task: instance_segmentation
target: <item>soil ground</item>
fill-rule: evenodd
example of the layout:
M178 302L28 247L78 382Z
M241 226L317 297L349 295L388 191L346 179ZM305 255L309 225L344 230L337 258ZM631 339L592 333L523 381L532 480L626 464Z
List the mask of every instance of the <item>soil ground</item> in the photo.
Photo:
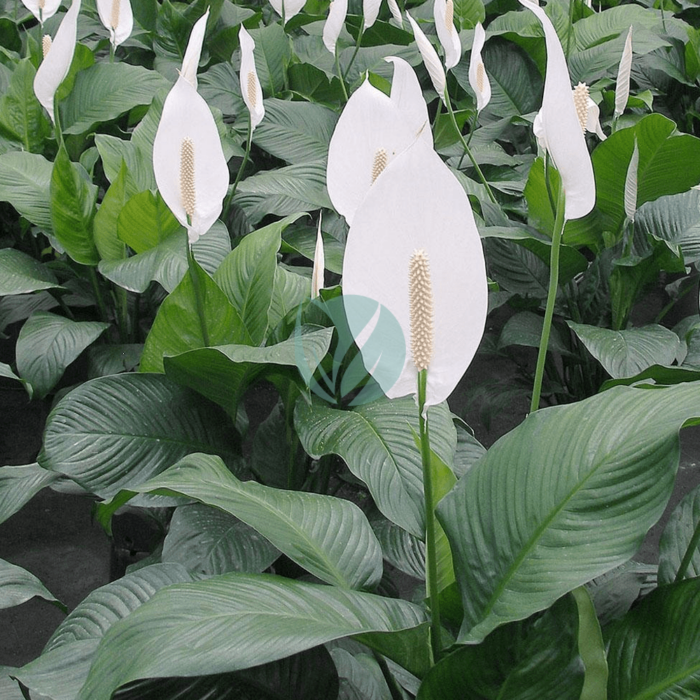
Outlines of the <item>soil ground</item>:
M44 489L19 512L0 525L0 557L25 568L36 575L54 595L72 609L91 591L109 581L110 563L110 544L102 530L91 521L91 501L88 497L69 495ZM40 449L43 426L49 407L48 401L30 402L23 390L16 384L0 380L0 412L3 428L0 434L0 466L32 463ZM64 616L60 610L42 599L35 598L22 605L0 611L0 666L21 666L39 655L45 643ZM668 515L683 495L700 483L700 426L682 431L682 456L676 487L664 517L650 532L636 559L653 563L658 557L658 540ZM527 410L526 400L515 400L494 415L488 431L481 421L479 411L460 400L451 403L452 410L466 418L481 441L488 446L522 421ZM469 387L487 375L508 380L513 365L504 360L478 356L460 386L458 398L469 394Z

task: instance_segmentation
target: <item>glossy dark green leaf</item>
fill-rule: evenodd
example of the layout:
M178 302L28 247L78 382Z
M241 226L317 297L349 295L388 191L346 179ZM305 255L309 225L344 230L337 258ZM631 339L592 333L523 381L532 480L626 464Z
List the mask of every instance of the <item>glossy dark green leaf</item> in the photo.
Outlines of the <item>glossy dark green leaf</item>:
M128 167L123 161L117 177L107 190L100 206L95 216L93 230L95 245L102 260L121 260L126 257L126 248L123 241L119 240L117 224L120 213L129 199L128 193L129 181Z
M41 468L37 463L20 466L6 466L0 467L0 522L3 522L19 510L41 490L59 478L58 474Z
M51 270L34 258L18 250L11 248L2 248L0 252L0 296L7 295L24 294L45 289L56 288L60 286Z
M51 206L50 208L51 197L50 193L53 165L41 155L18 151L0 154L0 201L8 202L25 218L47 232L52 232Z
M44 586L38 578L24 569L0 558L0 609L17 606L36 596L43 598L51 602L56 602L60 607L65 608Z

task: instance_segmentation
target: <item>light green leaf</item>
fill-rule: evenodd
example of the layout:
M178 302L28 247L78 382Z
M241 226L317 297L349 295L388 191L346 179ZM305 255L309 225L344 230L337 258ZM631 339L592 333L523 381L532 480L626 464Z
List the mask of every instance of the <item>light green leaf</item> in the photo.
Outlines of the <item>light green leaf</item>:
M41 490L59 478L59 474L40 468L37 463L21 466L5 466L0 468L0 523L5 521L12 515L17 512Z
M60 147L56 157L51 178L50 193L52 226L54 235L70 257L79 263L87 265L98 265L99 255L95 246L92 229L98 187L88 180L81 171L81 166L72 163L64 146Z
M106 176L110 182L114 182L120 172L122 161L126 163L130 178L134 183L127 191L129 195L149 189L155 190L156 186L152 163L152 154L147 154L137 146L135 132L133 141L127 141L114 136L99 134L95 134L95 144L100 154Z
M671 515L662 534L659 545L660 552L658 575L660 585L671 583L675 580L676 575L690 545L694 534L700 523L700 487L696 487L691 492L686 494ZM700 577L700 544L694 550L685 574L685 578Z
M311 290L311 282L310 277L306 277L296 273L278 264L275 274L273 292L268 313L269 328L274 329L291 311L310 298Z
M643 700L697 697L700 693L700 579L696 578L681 583L660 587L651 593L616 626L609 640L608 661L610 672L608 691L608 700Z
M128 200L129 175L126 163L123 161L117 177L108 189L95 216L93 230L95 245L102 260L121 260L126 257L126 249L124 243L119 240L117 233L117 224L120 213Z
M51 391L63 375L66 368L109 327L106 323L84 321L78 322L46 312L37 311L24 324L19 334L16 350L17 369L21 377L31 384L35 396L42 398Z
M29 572L0 558L0 609L13 607L19 605L36 596L41 597L51 602L57 603L59 607L66 609L44 586L38 578Z
M81 691L80 700L108 700L117 687L137 678L178 675L185 676L227 672L259 665L335 639L364 632L392 632L416 627L425 621L425 614L420 608L405 601L384 598L370 594L288 580L262 574L229 574L195 583L174 585L160 592L126 619L111 628L100 647L86 684Z
M381 670L376 660L369 653L359 653L354 655L342 648L332 648L331 653L340 679L341 689L340 700L393 700Z
M254 131L253 139L256 144L269 153L291 164L309 163L317 161L325 163L327 158L329 142L338 118L336 113L320 105L309 102L293 102L269 98L265 103L265 118Z
M658 390L615 388L576 404L539 410L494 445L438 506L438 514L451 544L465 615L460 641L479 642L500 624L526 617L551 605L561 595L625 562L636 552L649 528L660 518L672 490L679 457L678 431L685 421L698 415L700 388L697 382Z
M117 230L119 239L131 247L137 254L142 253L155 247L182 227L165 203L159 193L154 194L148 190L132 196L125 204L118 217Z
M201 504L179 506L173 514L163 546L162 561L180 563L194 574L209 576L232 572L259 573L268 568L279 556L279 551L258 535L254 529L226 512Z
M670 365L676 360L680 347L680 338L670 330L659 325L652 325L618 331L566 321L567 323L588 350L603 366L613 379L636 375L654 365Z
M133 487L167 468L191 452L219 453L230 466L234 466L238 457L235 432L228 419L219 409L188 390L178 387L161 375L120 374L95 379L81 385L62 399L49 415L44 436L44 446L38 460L42 467L65 474L89 490L107 499L125 488Z
M410 397L396 400L381 399L349 410L338 410L318 402L309 405L303 401L298 401L295 412L295 425L301 441L308 453L315 457L331 453L339 455L347 464L353 474L365 482L381 512L388 518L417 537L424 537L424 511L422 461L409 427L418 430L418 414L414 399ZM451 464L456 446L456 432L445 404L429 408L431 447L447 464Z
M123 62L116 63L100 62L78 73L72 90L61 105L61 119L63 132L67 134L80 134L88 131L95 125L115 119L136 106L150 104L156 91L170 86L168 82L157 72Z
M60 287L53 273L39 261L20 251L12 248L2 248L0 252L0 296L18 294L23 294L40 290Z
M286 67L292 57L291 44L280 23L275 23L268 26L250 30L250 34L255 43L254 56L259 80L264 93L268 95L273 95L284 87L285 81L284 75Z
M483 0L457 0L454 5L454 17L459 20L462 30L473 27L479 22L483 22L485 18L486 14Z
M329 496L271 488L253 481L241 482L226 468L220 459L207 455L191 455L178 463L165 473L140 486L137 491L181 494L222 510L238 518L256 530L281 551L324 582L343 588L368 589L378 585L382 573L381 548L361 510L349 501Z
M399 526L384 518L373 518L371 522L372 527L381 545L384 558L393 566L399 570L419 580L425 580L425 547L422 541Z
M50 203L51 199L50 190L53 165L41 155L17 151L0 154L0 201L8 202L25 218L46 232L52 232L52 225Z
M601 629L591 597L586 587L582 586L575 589L572 594L578 608L578 646L581 658L585 667L585 678L580 700L606 700L608 671L604 644Z

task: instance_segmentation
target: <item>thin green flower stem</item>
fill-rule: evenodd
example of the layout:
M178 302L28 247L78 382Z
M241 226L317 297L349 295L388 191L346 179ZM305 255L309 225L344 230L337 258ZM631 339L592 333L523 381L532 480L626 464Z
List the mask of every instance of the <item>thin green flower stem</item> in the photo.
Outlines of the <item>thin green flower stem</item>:
M59 147L64 146L64 141L60 121L60 113L58 107L58 103L54 94L54 130L56 138L57 143Z
M95 296L101 320L106 323L109 323L109 317L104 299L95 268L92 266L88 266L88 271L89 277Z
M571 46L571 39L573 31L573 21L575 2L574 0L569 0L569 22L567 32L566 55L567 62L570 56Z
M341 78L343 81L347 80L347 77L360 49L362 40L364 33L364 14L361 14L361 20L360 27L357 40L354 51L352 55L349 63L344 73Z
M115 46L110 40L110 63L114 63L115 57Z
M476 171L479 178L484 186L491 201L497 205L497 201L484 175L474 157L467 142L464 138L458 125L455 116L447 89L445 89L444 100L453 125L458 135L466 154L470 159Z
M349 99L349 96L343 75L340 66L339 57L339 53L338 48L336 43L335 52L335 61L336 71L338 75L341 85L344 96L346 103Z
M419 432L423 473L425 512L426 577L427 590L431 615L431 644L434 663L439 660L442 648L438 582L437 577L436 522L433 504L433 490L428 422L425 414L425 408L427 384L427 369L418 371L418 392Z
M681 562L677 573L674 582L677 583L683 580L694 555L700 543L700 522L698 522L687 549Z
M556 207L556 215L550 253L550 272L549 285L542 332L538 354L530 412L536 411L539 407L544 370L558 286L559 274L560 245L565 222L565 200L564 189L560 186Z
M252 135L253 131L252 126L252 116L249 112L248 129L245 154L242 162L240 166L230 194L228 195L225 210L227 210L232 202L237 188L249 159L252 143Z
M115 285L116 307L117 316L120 339L122 343L127 343L129 339L128 293L126 289Z
M187 240L187 257L189 273L192 281L195 300L195 304L201 332L205 348L210 346L210 341L204 312L205 306L205 291L202 287L199 272L196 268L196 264L190 243ZM188 215L188 224L190 222Z
M466 141L468 146L470 145L476 126L476 124L478 117L478 109L474 114L471 120L470 125L470 130L469 135ZM456 169L461 170L462 165L464 158L466 155L466 151L462 153Z

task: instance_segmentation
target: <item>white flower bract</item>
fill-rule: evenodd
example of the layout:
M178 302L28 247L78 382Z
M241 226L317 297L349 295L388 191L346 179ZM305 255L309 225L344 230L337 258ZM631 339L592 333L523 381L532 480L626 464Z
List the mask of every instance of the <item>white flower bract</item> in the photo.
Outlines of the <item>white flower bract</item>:
M445 95L446 79L445 72L435 49L413 18L406 12L408 19L413 31L415 40L434 87L441 99L445 102Z
M255 42L242 24L239 31L239 36L241 52L240 73L240 83L243 99L250 113L252 130L262 121L265 113L262 90L255 65L254 52Z
M110 33L110 41L115 47L121 44L130 36L133 29L133 14L130 0L96 0L98 12L101 22Z
M477 111L481 111L489 102L491 97L491 88L489 80L482 58L482 51L485 41L485 32L481 23L477 23L474 30L474 38L471 53L469 69L469 82L475 94L477 102Z

